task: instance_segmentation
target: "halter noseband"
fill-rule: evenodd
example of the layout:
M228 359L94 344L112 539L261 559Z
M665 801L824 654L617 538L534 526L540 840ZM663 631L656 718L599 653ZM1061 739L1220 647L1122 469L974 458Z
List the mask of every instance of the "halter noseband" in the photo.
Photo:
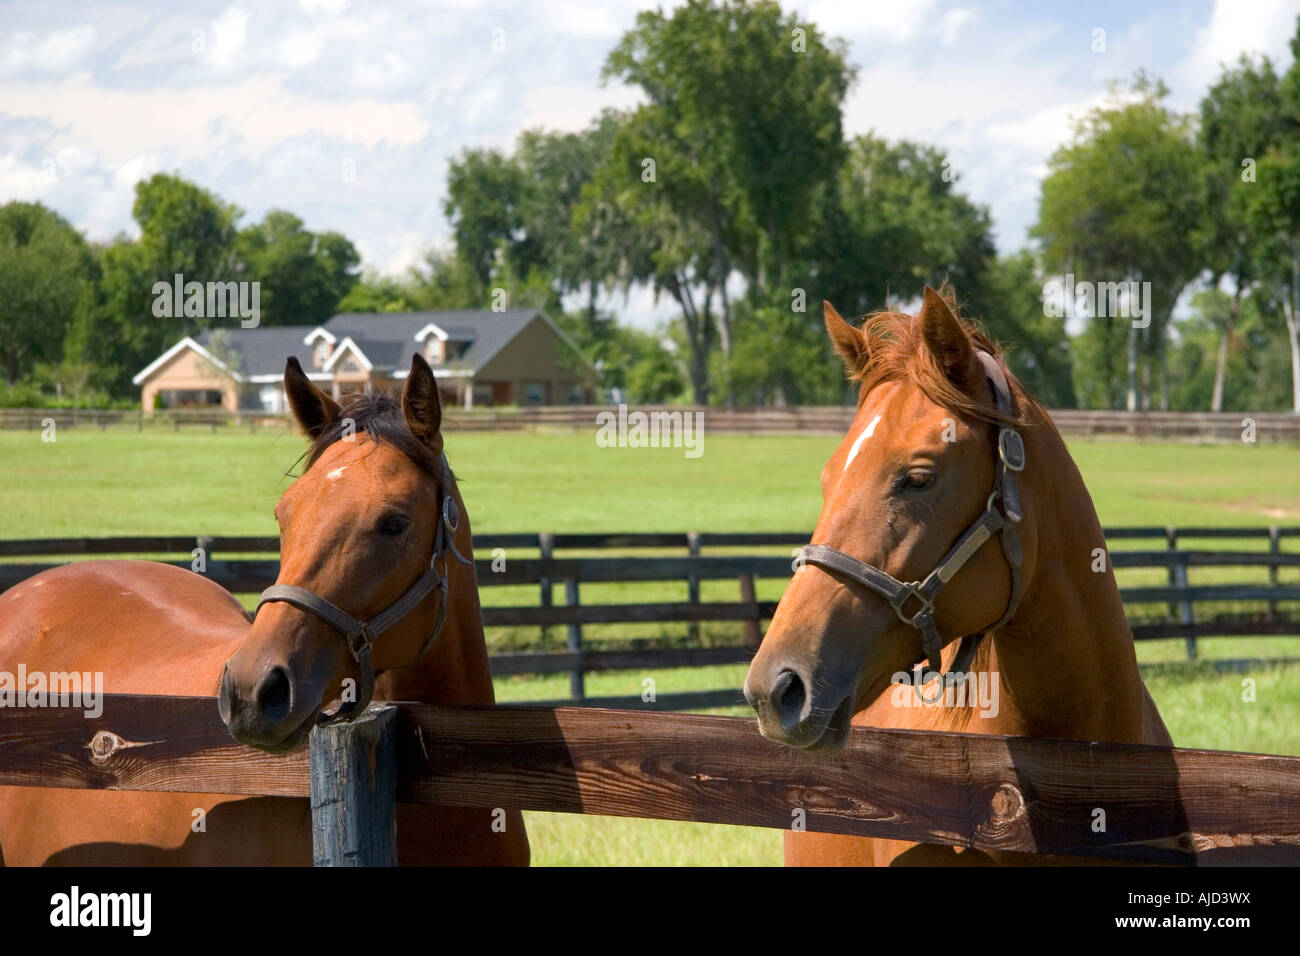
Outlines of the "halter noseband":
M1018 430L1004 425L998 432L995 480L984 513L965 531L943 559L922 581L904 583L882 570L828 546L810 544L799 550L801 560L851 579L885 598L902 621L920 632L922 654L928 659L930 669L912 677L917 688L928 681L930 673L938 673L946 685L951 674L966 672L984 635L1003 626L1014 615L1021 596L1022 549L1017 527L1022 518L1017 476L1025 467L1026 460L1024 444ZM940 655L944 643L934 620L934 601L944 585L950 581L988 539L998 532L1011 574L1011 592L1006 609L998 621L978 633L963 637L953 666L947 674L942 673ZM1010 388L999 362L984 350L975 351L987 375L997 409L1010 419L1014 416ZM913 598L920 604L913 614L905 610Z
M336 711L321 714L319 724L330 724L353 719L365 710L373 695L375 676L371 655L372 648L379 636L410 614L436 587L442 592L434 628L412 663L422 658L437 638L445 622L447 611L449 579L446 556L448 552L464 565L472 564L455 549L454 537L459 521L458 507L447 477L450 471L445 454L443 460L442 502L429 566L407 591L383 611L366 621L357 620L329 601L304 588L292 585L275 584L262 592L254 616L266 603L283 602L313 613L330 625L343 636L351 655L359 667L360 679L356 701L342 703ZM443 558L444 570L440 572L437 567L438 558Z

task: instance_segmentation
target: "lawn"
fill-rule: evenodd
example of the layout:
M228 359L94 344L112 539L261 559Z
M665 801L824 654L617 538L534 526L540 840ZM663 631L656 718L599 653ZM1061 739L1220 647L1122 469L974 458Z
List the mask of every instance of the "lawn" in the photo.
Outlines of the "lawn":
M592 433L449 434L446 445L476 531L783 531L812 529L820 508L819 472L839 440L829 436L706 435L703 456L688 460L680 449L598 448ZM146 534L275 534L271 509L292 479L285 477L305 445L285 430L148 432L62 429L55 443L41 442L40 432L0 432L0 538ZM1230 525L1300 524L1300 449L1270 445L1204 445L1073 440L1070 445L1104 525ZM1300 666L1218 675L1207 668L1151 674L1146 681L1176 741L1183 746L1300 754ZM705 864L780 863L780 834L744 828L529 813L528 818L537 863ZM740 686L743 666L676 671L591 674L586 685L591 695L638 693L641 679L654 675L660 693ZM1296 657L1293 639L1202 640L1201 657ZM669 584L584 587L584 601L684 600L685 585ZM524 700L567 696L565 675L497 680L500 699ZM1184 654L1181 640L1141 645L1142 661L1177 660ZM484 603L535 601L533 589L487 588ZM734 583L705 582L703 600L735 600ZM760 599L779 598L783 581L759 581ZM1122 584L1160 583L1149 571L1121 575ZM488 637L499 648L529 637L496 632ZM623 633L612 626L588 631L593 642ZM1261 572L1208 570L1225 580ZM1241 699L1245 679L1255 681L1253 703ZM1224 547L1263 547L1263 543L1232 542Z

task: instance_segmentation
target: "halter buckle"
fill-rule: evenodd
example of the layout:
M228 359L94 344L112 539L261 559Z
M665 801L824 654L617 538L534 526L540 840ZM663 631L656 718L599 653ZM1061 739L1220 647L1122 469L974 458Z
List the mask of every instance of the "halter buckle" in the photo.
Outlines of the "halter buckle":
M1014 429L1005 427L1000 430L998 440L998 447L999 455L1005 467L1014 472L1021 472L1026 466L1026 454L1024 444L1019 432Z
M922 616L933 613L933 598L927 597L920 592L921 582L912 582L905 585L906 591L896 602L891 602L891 605L902 622L909 625L918 630L923 630L919 620ZM910 617L904 613L904 609L908 601L914 597L923 604L918 611Z
M365 622L355 631L346 635L346 642L349 650L354 659L360 661L363 655L368 654L376 639L370 628L370 622Z

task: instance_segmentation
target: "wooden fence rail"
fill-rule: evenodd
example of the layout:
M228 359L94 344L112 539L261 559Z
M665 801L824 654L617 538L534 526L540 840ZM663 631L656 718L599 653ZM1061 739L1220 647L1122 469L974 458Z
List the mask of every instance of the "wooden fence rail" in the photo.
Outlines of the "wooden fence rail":
M579 708L440 707L402 703L390 725L396 772L390 778L397 802L550 811L808 830L1033 854L1059 854L1131 862L1195 865L1300 864L1300 758L1293 757L985 735L853 728L844 751L832 759L810 757L764 740L748 719ZM322 799L312 780L332 775L354 805L376 795L360 819L324 813L315 830L323 845L341 846L363 826L382 835L389 832L390 795L372 787L369 760L321 764L322 743L279 757L235 744L219 719L215 698L107 695L101 716L88 720L78 708L14 709L0 725L0 785L267 795ZM374 862L335 849L318 863ZM339 731L374 741L376 728L357 725ZM344 738L341 750L362 752ZM359 769L365 786L351 779Z
M505 548L506 562L481 557L476 564L479 586L536 585L537 604L483 607L483 623L489 628L564 627L565 645L563 652L515 651L491 656L495 675L569 673L569 700L586 701L585 676L588 671L672 668L745 663L751 658L778 602L756 599L757 579L788 580L792 570L790 557L747 553L704 554L705 549L795 546L808 542L807 533L483 534L474 541L480 555ZM1115 569L1149 569L1163 572L1166 584L1121 587L1135 640L1185 638L1188 657L1196 657L1196 640L1207 636L1300 635L1300 582L1282 582L1279 571L1300 568L1300 552L1282 550L1284 541L1300 538L1300 527L1226 528L1150 526L1106 529L1108 541L1159 541L1164 547L1110 551L1110 562ZM0 541L0 558L110 554L202 554L205 575L235 593L256 593L275 582L280 567L276 559L218 559L219 554L276 553L278 538L251 536L146 536ZM592 647L583 630L592 625L683 623L691 647L678 648ZM684 581L687 601L600 604L582 603L583 584ZM1267 581L1203 584L1190 582L1189 570L1200 568L1266 568ZM652 703L664 709L680 706L727 706L740 703L732 690L656 696ZM742 642L725 647L698 647L699 625L729 621L740 625ZM58 564L0 561L0 591ZM1268 546L1267 551L1184 549L1179 545L1198 540L1253 540ZM739 602L701 601L700 584L709 581L736 581ZM681 556L556 556L561 551L681 550ZM604 698L605 703L640 706L644 701L634 698ZM551 595L555 586L563 587L563 604L555 604ZM539 558L511 556L522 551L542 554ZM171 563L192 568L193 559Z

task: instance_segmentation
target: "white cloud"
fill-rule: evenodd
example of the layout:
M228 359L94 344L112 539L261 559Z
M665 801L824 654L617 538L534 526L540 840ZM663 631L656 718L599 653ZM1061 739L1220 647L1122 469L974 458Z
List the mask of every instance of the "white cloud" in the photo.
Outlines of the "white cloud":
M975 11L964 8L955 8L946 12L940 20L938 26L941 44L946 47L954 45L965 25L974 19Z
M629 109L643 99L637 89L621 84L612 84L607 88L572 83L530 86L525 94L523 128L541 127L562 132L575 132L587 127L603 108Z
M28 73L62 74L72 69L84 68L88 56L94 51L97 32L93 24L83 24L66 30L56 31L41 36L29 31L18 31L10 34L7 41L0 50L0 76L12 76Z
M1275 64L1290 62L1288 44L1295 32L1297 16L1300 12L1300 0L1253 0L1248 5L1233 0L1216 0L1209 23L1198 30L1192 53L1176 67L1173 74L1176 82L1196 89L1198 96L1220 74L1222 64L1232 65L1242 52L1258 52L1269 56Z

